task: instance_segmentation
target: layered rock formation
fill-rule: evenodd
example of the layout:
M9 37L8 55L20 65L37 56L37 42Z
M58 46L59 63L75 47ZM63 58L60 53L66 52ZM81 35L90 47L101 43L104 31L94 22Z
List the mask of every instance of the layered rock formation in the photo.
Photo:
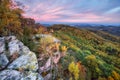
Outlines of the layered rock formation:
M0 80L42 80L44 79L40 76L42 75L39 75L38 70L38 63L35 53L31 52L28 47L24 46L24 44L17 39L16 38L15 36L11 36L7 37L0 37Z

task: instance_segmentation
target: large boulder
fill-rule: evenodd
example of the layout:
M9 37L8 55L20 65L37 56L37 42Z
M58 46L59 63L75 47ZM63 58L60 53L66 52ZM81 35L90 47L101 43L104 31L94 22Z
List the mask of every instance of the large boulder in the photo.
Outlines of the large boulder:
M14 36L11 36L7 37L3 37L5 38L1 37L0 40L0 80L43 80L42 76L38 73L38 63L35 53L29 50L29 48L27 47L20 41ZM5 45L8 49L8 50L5 49ZM16 54L19 55L15 57L17 58L14 58ZM15 59L13 59L11 61L11 57Z

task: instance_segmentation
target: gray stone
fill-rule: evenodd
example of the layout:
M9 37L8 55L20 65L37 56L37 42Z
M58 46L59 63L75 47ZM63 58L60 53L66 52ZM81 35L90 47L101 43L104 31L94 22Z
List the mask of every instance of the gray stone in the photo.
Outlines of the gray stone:
M16 37L14 36L10 36L6 37L6 40L10 40L11 41L16 40Z
M18 55L20 50L19 49L19 44L17 44L18 40L13 40L11 41L10 41L8 45L9 47L10 56L11 55L15 54L13 53L18 53Z
M21 72L14 70L4 70L0 72L0 80L43 80L43 77L38 74L39 73L28 71Z
M21 48L21 49L23 53L21 54L28 54L30 51L28 47L24 46Z
M39 74L38 75L38 80L44 80L42 76Z
M5 70L1 71L0 72L0 80L43 80L42 76L37 72L38 68L38 63L37 58L35 54L36 53L31 52L28 47L24 46L24 44L17 39L16 38L15 36L9 36L11 37L0 38L0 68L2 68L8 64L9 63L9 64ZM7 44L6 47L7 45L9 49L8 53L9 52L11 52L7 54L11 56L8 56L8 57L12 56L14 53L18 53L19 54L18 58L17 58L11 63L10 64L8 59L5 53L3 52L5 52L5 40L8 41L8 45ZM17 71L15 70L20 70L20 69L24 71Z
M0 38L0 53L3 53L5 50L5 45L4 41L5 43L4 37L2 38Z
M37 73L29 71L27 73L26 71L24 75L23 73L23 78L22 76L21 80L43 80L42 76L41 76ZM26 74L27 74L27 75L26 76Z
M8 67L10 69L16 69L21 68L25 70L28 69L26 70L37 71L38 67L38 64L36 56L33 52L30 52L26 54L21 56L11 63Z
M5 54L0 54L0 67L2 67L2 68L6 66L9 62L9 61Z
M22 77L21 73L19 71L13 70L3 70L5 71L1 71L0 74L0 80L20 80Z

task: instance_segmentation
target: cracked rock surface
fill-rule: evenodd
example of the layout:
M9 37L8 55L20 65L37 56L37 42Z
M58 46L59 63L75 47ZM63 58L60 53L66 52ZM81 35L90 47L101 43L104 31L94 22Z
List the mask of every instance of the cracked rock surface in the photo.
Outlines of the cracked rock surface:
M15 38L17 37L14 36L11 36L7 37L0 37L0 80L43 80L42 76L37 72L38 68L38 63L35 53L29 50L29 48L25 46L22 42Z

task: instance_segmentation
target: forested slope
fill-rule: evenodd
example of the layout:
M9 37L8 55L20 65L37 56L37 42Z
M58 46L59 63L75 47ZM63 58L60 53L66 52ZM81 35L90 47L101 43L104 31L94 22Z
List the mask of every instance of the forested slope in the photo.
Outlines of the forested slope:
M86 71L86 76L87 80L90 79L107 79L111 80L112 77L115 80L119 80L120 74L120 47L119 36L116 40L115 38L117 38L112 35L112 37L106 33L103 33L99 34L96 32L90 31L86 29L80 29L72 27L65 25L54 25L49 28L50 30L51 28L54 32L53 31L54 36L55 36L61 40L62 40L62 44L68 47L68 50L69 54L75 58L76 62L80 62L79 61L84 65L87 70ZM108 38L104 36L109 36ZM117 41L114 41L115 40Z

